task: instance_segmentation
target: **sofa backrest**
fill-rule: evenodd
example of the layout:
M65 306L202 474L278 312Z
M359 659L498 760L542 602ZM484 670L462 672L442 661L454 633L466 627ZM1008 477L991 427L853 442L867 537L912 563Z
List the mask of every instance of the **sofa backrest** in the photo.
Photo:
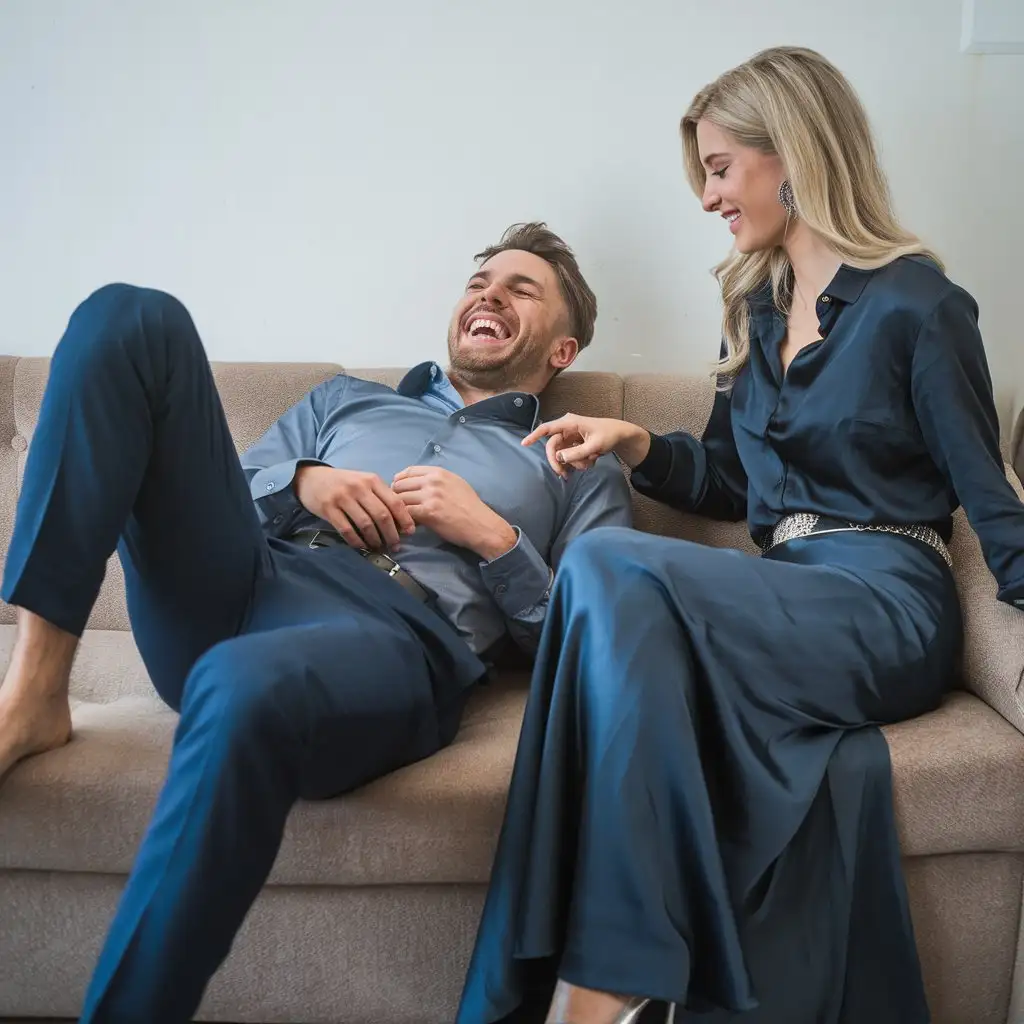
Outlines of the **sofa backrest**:
M1024 479L1024 409L1021 409L1010 437L1010 461L1019 478Z

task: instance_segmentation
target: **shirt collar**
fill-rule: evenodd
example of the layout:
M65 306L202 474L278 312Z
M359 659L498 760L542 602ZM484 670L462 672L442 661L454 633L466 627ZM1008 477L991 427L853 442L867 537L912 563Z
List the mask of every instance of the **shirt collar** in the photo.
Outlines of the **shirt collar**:
M818 298L819 304L823 296L828 296L828 301L837 300L845 304L855 303L860 297L867 283L876 271L872 270L862 270L842 264L831 281ZM767 282L750 296L749 305L751 315L756 319L773 318L776 312L770 282Z
M842 264L834 277L822 294L838 300L846 304L851 304L857 301L867 283L874 274L875 270L862 270Z
M408 371L397 386L396 391L403 396L416 398L420 397L430 388L438 374L444 374L436 364L430 360L417 365Z
M512 391L499 394L462 408L459 413L469 418L497 420L504 420L528 431L534 429L539 419L539 398L526 392ZM396 388L397 393L409 398L422 398L428 391L437 392L446 387L455 390L446 374L436 362L426 361L408 371Z

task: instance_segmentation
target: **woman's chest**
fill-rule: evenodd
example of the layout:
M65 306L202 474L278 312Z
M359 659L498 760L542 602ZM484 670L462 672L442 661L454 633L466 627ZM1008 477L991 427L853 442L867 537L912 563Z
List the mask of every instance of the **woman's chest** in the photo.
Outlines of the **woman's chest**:
M818 452L824 459L855 438L874 437L878 447L922 443L913 405L909 348L886 325L856 324L852 318L846 329L835 328L824 338L814 338L809 324L800 323L798 332L787 331L784 323L776 322L771 333L752 344L749 364L736 380L732 404L733 429L741 451L746 446L768 444L781 453L793 448L812 460ZM783 345L790 345L788 363Z

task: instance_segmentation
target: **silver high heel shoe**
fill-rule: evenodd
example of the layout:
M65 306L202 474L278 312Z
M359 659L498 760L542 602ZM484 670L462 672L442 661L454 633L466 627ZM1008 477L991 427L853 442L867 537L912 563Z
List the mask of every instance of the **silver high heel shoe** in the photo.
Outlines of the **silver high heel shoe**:
M615 1019L614 1024L638 1024L641 1013L652 1001L648 998L641 998L637 997L630 1000ZM666 1020L666 1024L674 1024L675 1018L675 1004L669 1004Z
M650 999L645 998L641 999L633 999L624 1007L619 1016L615 1019L615 1024L637 1024L641 1014L650 1002Z
M620 1016L616 1019L615 1024L635 1024L639 1021L640 1015L650 1002L650 999L633 999L623 1010ZM674 1024L675 1018L675 1004L669 1004L665 1020L666 1024Z

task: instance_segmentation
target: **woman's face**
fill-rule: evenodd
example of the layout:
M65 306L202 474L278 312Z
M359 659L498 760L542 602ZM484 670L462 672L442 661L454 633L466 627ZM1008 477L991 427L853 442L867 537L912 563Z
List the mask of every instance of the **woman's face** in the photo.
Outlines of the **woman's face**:
M786 175L780 158L740 144L730 135L709 121L702 119L697 124L696 133L699 153L706 175L702 204L706 211L720 214L726 220L735 239L735 248L742 253L751 253L778 246L784 238L787 225L787 214L779 199L779 188Z

